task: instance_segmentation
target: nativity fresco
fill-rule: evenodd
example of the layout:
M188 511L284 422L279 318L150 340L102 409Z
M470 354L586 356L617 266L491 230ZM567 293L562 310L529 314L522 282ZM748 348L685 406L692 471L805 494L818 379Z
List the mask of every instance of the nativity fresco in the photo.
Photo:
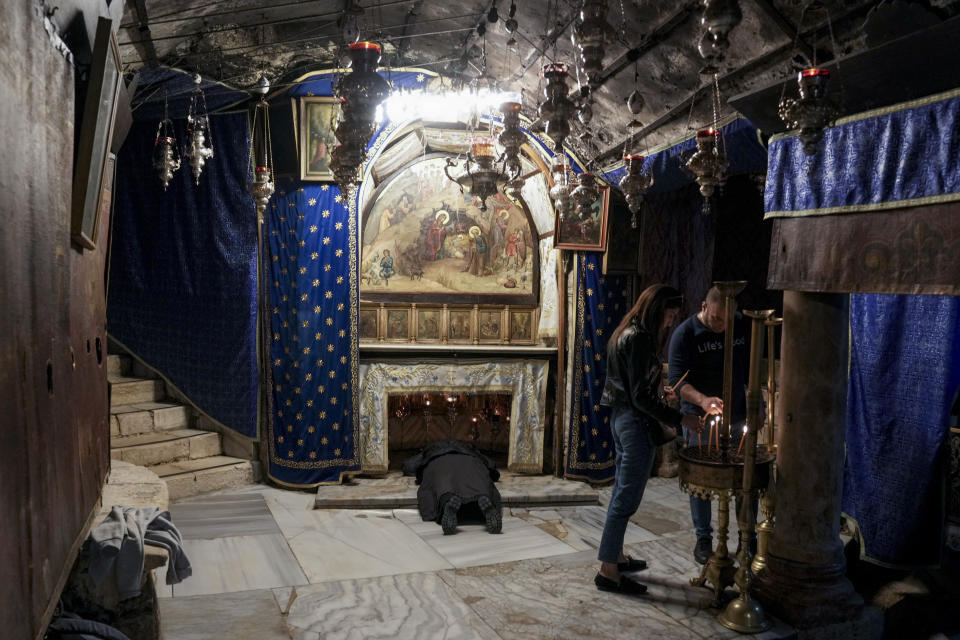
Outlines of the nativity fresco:
M539 259L535 238L524 210L501 193L487 199L487 211L480 211L478 200L460 192L459 187L444 175L445 157L433 157L413 164L385 184L376 195L364 221L361 269L361 297L382 299L405 294L424 294L427 300L457 301L462 295L495 303L506 297L528 296L531 303L536 304Z

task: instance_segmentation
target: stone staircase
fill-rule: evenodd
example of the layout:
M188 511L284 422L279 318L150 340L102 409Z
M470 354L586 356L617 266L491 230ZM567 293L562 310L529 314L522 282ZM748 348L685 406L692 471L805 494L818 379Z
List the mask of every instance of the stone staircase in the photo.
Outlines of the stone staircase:
M251 484L259 479L259 464L250 460L224 455L221 433L197 429L192 409L168 397L165 383L124 355L108 355L108 380L111 391L110 423L111 427L110 449L112 458L148 468L166 482L170 501L211 491Z

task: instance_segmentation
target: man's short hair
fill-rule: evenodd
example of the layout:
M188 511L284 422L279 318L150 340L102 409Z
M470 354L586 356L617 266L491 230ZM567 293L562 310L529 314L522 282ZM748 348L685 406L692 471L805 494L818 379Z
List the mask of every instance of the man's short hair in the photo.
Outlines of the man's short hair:
M704 301L708 304L714 304L723 302L724 298L719 289L715 285L708 290Z

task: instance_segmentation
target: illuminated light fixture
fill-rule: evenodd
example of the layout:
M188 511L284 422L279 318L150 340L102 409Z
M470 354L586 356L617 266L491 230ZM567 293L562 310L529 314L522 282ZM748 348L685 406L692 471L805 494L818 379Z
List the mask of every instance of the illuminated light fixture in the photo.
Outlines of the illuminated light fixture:
M503 172L496 165L493 142L489 138L479 137L473 141L470 150L467 154L463 173L455 178L450 172L450 167L457 167L457 161L448 158L444 171L448 178L460 186L461 192L466 188L473 197L479 198L481 202L480 211L487 211L486 199L496 194L507 179Z
M563 144L570 131L569 120L576 111L576 105L567 97L568 91L567 83L568 67L562 63L552 63L544 66L541 73L547 80L544 90L545 100L539 105L538 112L540 120L544 123L545 133L554 143L554 151L562 152Z
M779 115L789 129L799 129L798 139L802 142L804 154L814 155L823 136L823 131L838 116L838 108L827 96L827 88L830 78L830 71L824 68L808 68L798 74L799 98L782 98L778 106Z
M348 46L351 60L351 72L345 75L337 85L336 94L340 100L342 117L334 132L340 144L331 152L331 167L336 181L344 193L350 192L359 181L359 171L366 158L366 148L376 129L377 108L390 94L389 84L376 71L381 53L379 45L369 42L358 42Z
M619 186L624 195L631 214L631 228L638 228L638 216L646 193L654 182L652 171L643 172L643 164L645 157L641 155L628 155L624 157L626 172L619 182Z
M717 186L725 180L728 163L726 155L723 151L721 134L718 129L711 127L696 133L696 150L684 163L684 168L693 175L700 188L700 192L704 199L704 213L709 213L709 199L713 194Z

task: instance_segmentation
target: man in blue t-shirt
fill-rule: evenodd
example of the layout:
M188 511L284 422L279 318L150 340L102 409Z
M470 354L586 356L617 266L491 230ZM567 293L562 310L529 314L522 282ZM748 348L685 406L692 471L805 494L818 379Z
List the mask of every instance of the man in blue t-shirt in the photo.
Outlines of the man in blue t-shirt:
M669 365L668 382L681 399L681 413L701 415L722 413L723 372L726 317L724 297L715 286L708 291L699 313L684 320L673 333L669 345ZM741 438L746 415L745 389L748 354L748 325L738 313L734 322L734 346L731 427L731 444L735 452ZM704 565L712 554L711 506L709 500L690 497L691 513L697 536L694 559ZM684 442L688 441L693 434L684 428ZM677 386L677 382L686 374L686 378Z

